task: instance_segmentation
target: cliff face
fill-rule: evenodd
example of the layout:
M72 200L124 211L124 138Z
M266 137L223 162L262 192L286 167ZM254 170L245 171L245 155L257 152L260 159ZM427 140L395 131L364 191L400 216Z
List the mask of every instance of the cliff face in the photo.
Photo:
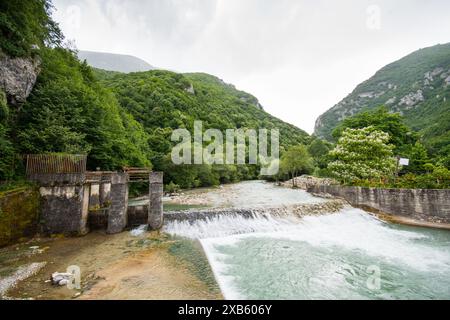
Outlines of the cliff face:
M331 140L331 131L345 119L358 113L385 105L391 111L403 114L407 123L414 129L421 132L427 139L433 139L446 132L447 125L442 116L448 114L450 103L450 44L445 44L419 50L385 67L376 73L373 77L361 84L347 97L320 117L316 122L315 135Z
M24 103L31 92L35 84L40 71L40 60L37 58L12 58L0 53L0 90L6 93L7 99L10 104L13 105Z

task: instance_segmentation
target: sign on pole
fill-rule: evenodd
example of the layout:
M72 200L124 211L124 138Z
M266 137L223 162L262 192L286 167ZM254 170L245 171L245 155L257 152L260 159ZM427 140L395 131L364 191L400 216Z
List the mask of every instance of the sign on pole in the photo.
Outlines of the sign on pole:
M400 158L399 161L399 165L405 166L409 166L409 159L405 158Z

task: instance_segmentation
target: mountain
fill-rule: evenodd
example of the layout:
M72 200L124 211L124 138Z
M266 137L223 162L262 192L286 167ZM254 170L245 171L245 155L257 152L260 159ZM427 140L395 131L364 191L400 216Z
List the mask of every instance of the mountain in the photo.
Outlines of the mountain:
M424 140L431 149L438 149L450 145L450 43L421 49L379 70L373 77L359 85L352 93L324 114L317 119L315 130L315 135L332 141L331 132L343 119L364 111L376 108L381 105L385 105L390 111L401 113L405 118L406 123L415 130L420 132Z
M123 108L142 124L146 130L151 136L165 131L170 133L174 129L186 127L192 130L195 119L203 121L205 128L216 128L220 130L239 128L260 129L258 128L273 129L278 128L280 132L280 143L286 147L302 143L308 143L310 138L306 132L294 126L284 122L264 111L257 98L245 92L237 90L233 85L229 84L214 76L202 73L179 74L169 71L156 70L148 72L127 74L110 74L97 71L97 77L101 78L104 85L112 89ZM150 148L162 153L170 152L170 148L160 148L166 143L156 142ZM168 135L165 140L170 140Z
M155 68L143 60L133 56L107 53L96 52L88 51L79 51L78 54L79 59L82 61L86 60L89 65L95 68L111 71L121 72L125 73L147 71L155 69Z

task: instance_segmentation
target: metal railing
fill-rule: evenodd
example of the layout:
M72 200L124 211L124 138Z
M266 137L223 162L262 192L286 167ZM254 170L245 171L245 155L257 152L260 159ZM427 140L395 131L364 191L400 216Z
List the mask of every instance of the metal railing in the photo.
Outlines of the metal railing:
M149 168L143 168L127 167L123 167L123 171L127 173L129 177L129 182L148 182L149 180L149 174L153 171Z

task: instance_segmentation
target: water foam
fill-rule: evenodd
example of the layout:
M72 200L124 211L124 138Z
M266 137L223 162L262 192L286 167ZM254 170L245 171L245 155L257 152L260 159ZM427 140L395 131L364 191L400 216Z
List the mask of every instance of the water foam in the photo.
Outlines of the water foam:
M308 254L318 252L317 259L337 259L337 265L330 263L322 270L313 276L308 275L310 284L319 287L339 287L339 291L345 291L346 278L342 275L352 268L345 268L345 262L335 256L343 253L352 257L351 259L362 259L391 266L396 266L404 272L439 275L447 277L450 270L450 239L446 233L442 239L436 238L436 232L423 229L398 226L383 222L361 210L350 208L335 214L308 216L303 218L255 213L250 219L237 215L218 216L204 221L189 222L185 221L172 221L165 227L165 231L171 234L200 240L220 286L227 299L244 299L248 297L237 284L239 272L234 262L229 262L245 249L247 254L265 259L272 255L276 257L281 249L275 244L287 242L306 245L313 251L292 252L295 254ZM258 242L272 242L274 246L258 247ZM348 294L357 299L366 297L357 295L355 291L348 290ZM271 267L277 267L285 262L281 261ZM245 261L240 261L244 264L239 267L245 268ZM254 238L256 243L249 244ZM386 295L381 297L390 298Z
M364 299L372 296L384 299L408 297L412 294L415 298L435 294L426 291L447 285L438 279L447 279L450 275L450 255L448 234L441 239L434 238L433 233L420 229L405 230L406 228L393 226L378 220L359 209L350 209L338 214L305 218L295 225L277 221L271 232L266 224L256 232L229 236L220 238L203 238L201 242L225 297L231 299L264 298L268 296L251 296L247 289L255 287L252 283L268 281L268 287L284 277L295 282L295 290L307 292L303 297L314 298L332 298L341 297L359 299ZM367 292L361 282L357 288L348 286L348 279L366 270L355 271L355 266L361 265L365 268L372 264L382 267L385 286L390 286L401 292L393 296L388 292ZM253 268L252 271L261 274L251 283L246 282L245 268ZM286 244L293 247L292 256L281 254ZM279 269L279 273L273 275L271 280L265 279L267 270ZM286 294L286 298L292 298L297 292ZM284 291L291 285L286 283ZM285 276L290 272L295 272L290 276ZM423 288L424 292L420 292L417 288ZM292 270L297 265L298 271ZM304 272L302 276L297 275ZM282 291L277 293L283 295Z

